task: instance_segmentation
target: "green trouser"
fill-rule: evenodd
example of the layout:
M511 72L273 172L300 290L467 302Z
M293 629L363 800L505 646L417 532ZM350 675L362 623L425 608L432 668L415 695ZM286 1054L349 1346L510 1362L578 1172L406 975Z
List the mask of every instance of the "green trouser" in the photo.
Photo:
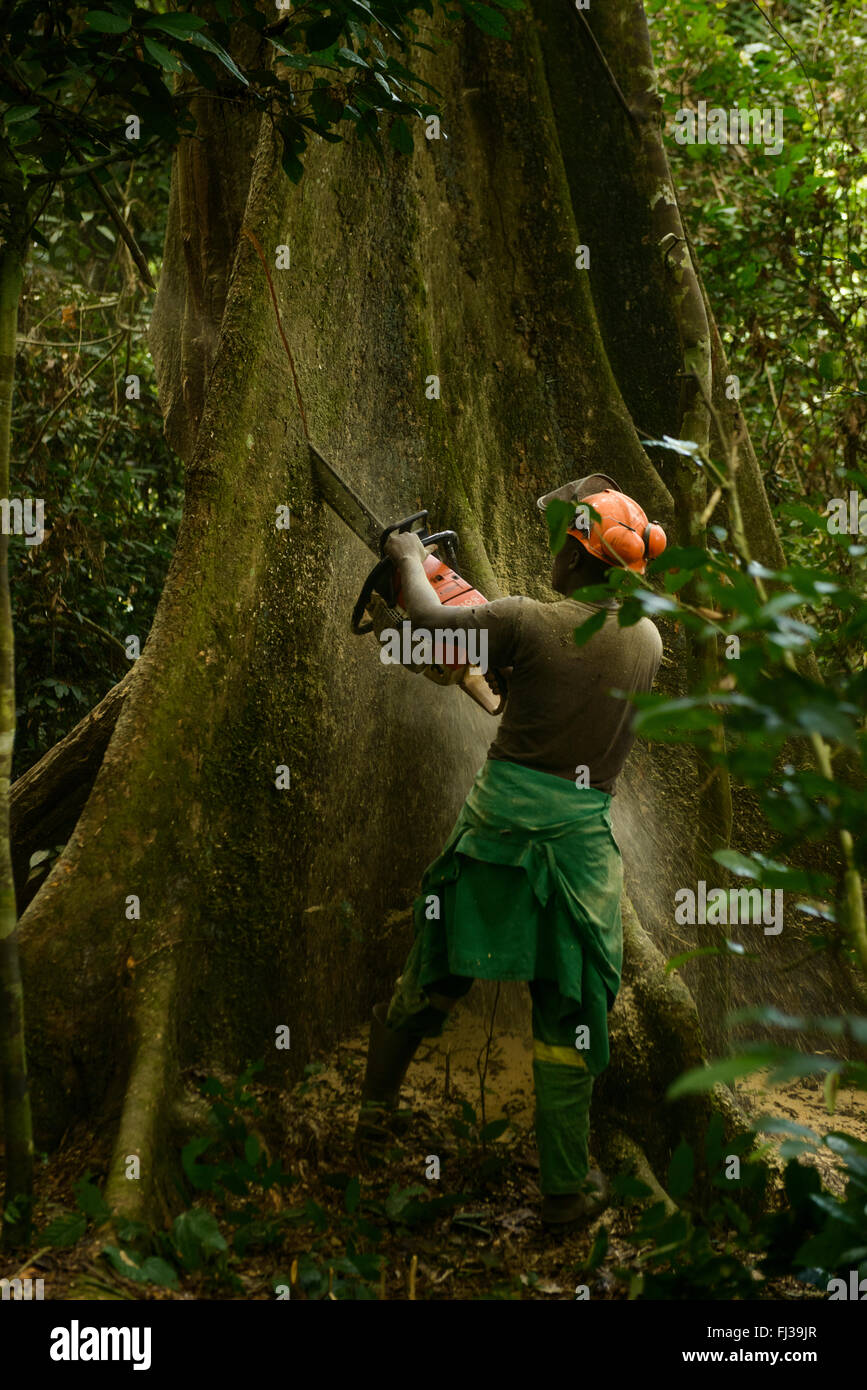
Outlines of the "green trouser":
M606 793L514 763L489 759L478 773L444 849L425 872L414 908L416 940L388 1012L388 1024L424 1036L439 1036L450 1001L466 993L474 979L521 980L529 984L533 1005L534 1066L537 1135L543 1193L552 1195L578 1192L587 1174L590 1094L593 1082L609 1061L608 1014L619 988L622 957L621 917L622 861L611 827L611 798Z
M536 1099L535 1127L540 1163L541 1193L548 1195L579 1192L588 1172L589 1115L593 1078L576 1044L577 1031L586 1021L585 1011L573 1000L562 995L553 980L534 980L529 982L533 1007L532 1018L534 1046L533 1068ZM439 1037L448 1014L448 1004L467 993L473 982L470 978L450 974L422 989L418 982L422 943L417 938L392 998L387 1017L388 1026L421 1037Z

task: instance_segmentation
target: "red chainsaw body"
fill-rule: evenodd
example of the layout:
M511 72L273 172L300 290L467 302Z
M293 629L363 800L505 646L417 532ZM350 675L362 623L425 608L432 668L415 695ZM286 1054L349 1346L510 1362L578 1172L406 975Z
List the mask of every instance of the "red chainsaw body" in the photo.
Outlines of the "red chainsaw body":
M441 560L432 554L427 556L424 562L424 568L427 578L443 607L477 606L486 604L486 599L465 580ZM399 577L396 581L396 604L402 612L406 612ZM451 669L456 669L462 664L458 661L443 661L443 665Z

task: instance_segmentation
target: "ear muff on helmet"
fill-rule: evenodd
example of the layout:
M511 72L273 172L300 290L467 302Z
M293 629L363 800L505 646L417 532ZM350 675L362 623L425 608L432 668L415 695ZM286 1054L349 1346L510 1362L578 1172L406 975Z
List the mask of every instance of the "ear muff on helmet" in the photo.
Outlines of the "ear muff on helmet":
M664 531L658 523L652 522L646 526L643 534L644 558L648 560L653 559L663 553L667 544L667 539Z
M641 538L635 531L620 522L616 522L602 533L603 548L609 547L626 566L643 559L645 552Z

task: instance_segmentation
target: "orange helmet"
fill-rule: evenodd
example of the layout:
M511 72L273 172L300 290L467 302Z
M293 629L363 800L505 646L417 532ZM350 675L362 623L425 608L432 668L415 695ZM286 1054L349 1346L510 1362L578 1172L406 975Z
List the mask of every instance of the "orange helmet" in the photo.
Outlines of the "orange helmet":
M608 489L582 498L577 506L574 524L567 529L567 533L579 541L589 553L609 564L621 566L643 574L648 560L655 558L663 552L667 543L665 533L658 523L649 521L641 507L632 499L619 491ZM600 521L592 520L585 507L592 507L600 516Z

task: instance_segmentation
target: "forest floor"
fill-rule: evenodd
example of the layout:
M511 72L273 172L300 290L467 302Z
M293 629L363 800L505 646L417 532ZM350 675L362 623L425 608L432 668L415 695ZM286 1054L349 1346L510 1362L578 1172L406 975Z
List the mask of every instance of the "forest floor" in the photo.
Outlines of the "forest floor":
M469 1299L574 1299L578 1296L610 1300L628 1299L631 1279L640 1273L639 1247L629 1240L640 1211L619 1199L586 1228L560 1235L541 1227L538 1167L533 1137L532 1053L529 1041L510 1032L496 1032L489 1048L484 1018L462 1009L442 1039L422 1046L402 1091L408 1127L377 1166L360 1164L353 1150L353 1134L366 1052L367 1028L342 1041L336 1054L309 1062L303 1079L288 1093L250 1083L262 1112L244 1122L264 1165L278 1160L292 1176L291 1185L260 1192L254 1214L260 1239L223 1260L211 1258L172 1287L126 1280L100 1253L109 1238L94 1228L69 1248L46 1248L38 1239L31 1259L0 1270L5 1277L44 1278L47 1297L54 1299L257 1299L290 1298ZM766 1091L758 1078L737 1088L746 1111L792 1119L822 1134L837 1127L867 1141L867 1119L857 1093L841 1092L833 1119L826 1112L821 1086L803 1078ZM75 1131L40 1172L36 1218L41 1226L74 1207L73 1185L88 1167L99 1184L107 1160L97 1138ZM769 1290L776 1299L804 1299L823 1295L793 1280L779 1280ZM827 1187L840 1192L842 1180L830 1154L816 1159ZM227 1235L233 1221L211 1196L187 1192L191 1202L212 1207ZM169 1235L157 1249L173 1253Z

